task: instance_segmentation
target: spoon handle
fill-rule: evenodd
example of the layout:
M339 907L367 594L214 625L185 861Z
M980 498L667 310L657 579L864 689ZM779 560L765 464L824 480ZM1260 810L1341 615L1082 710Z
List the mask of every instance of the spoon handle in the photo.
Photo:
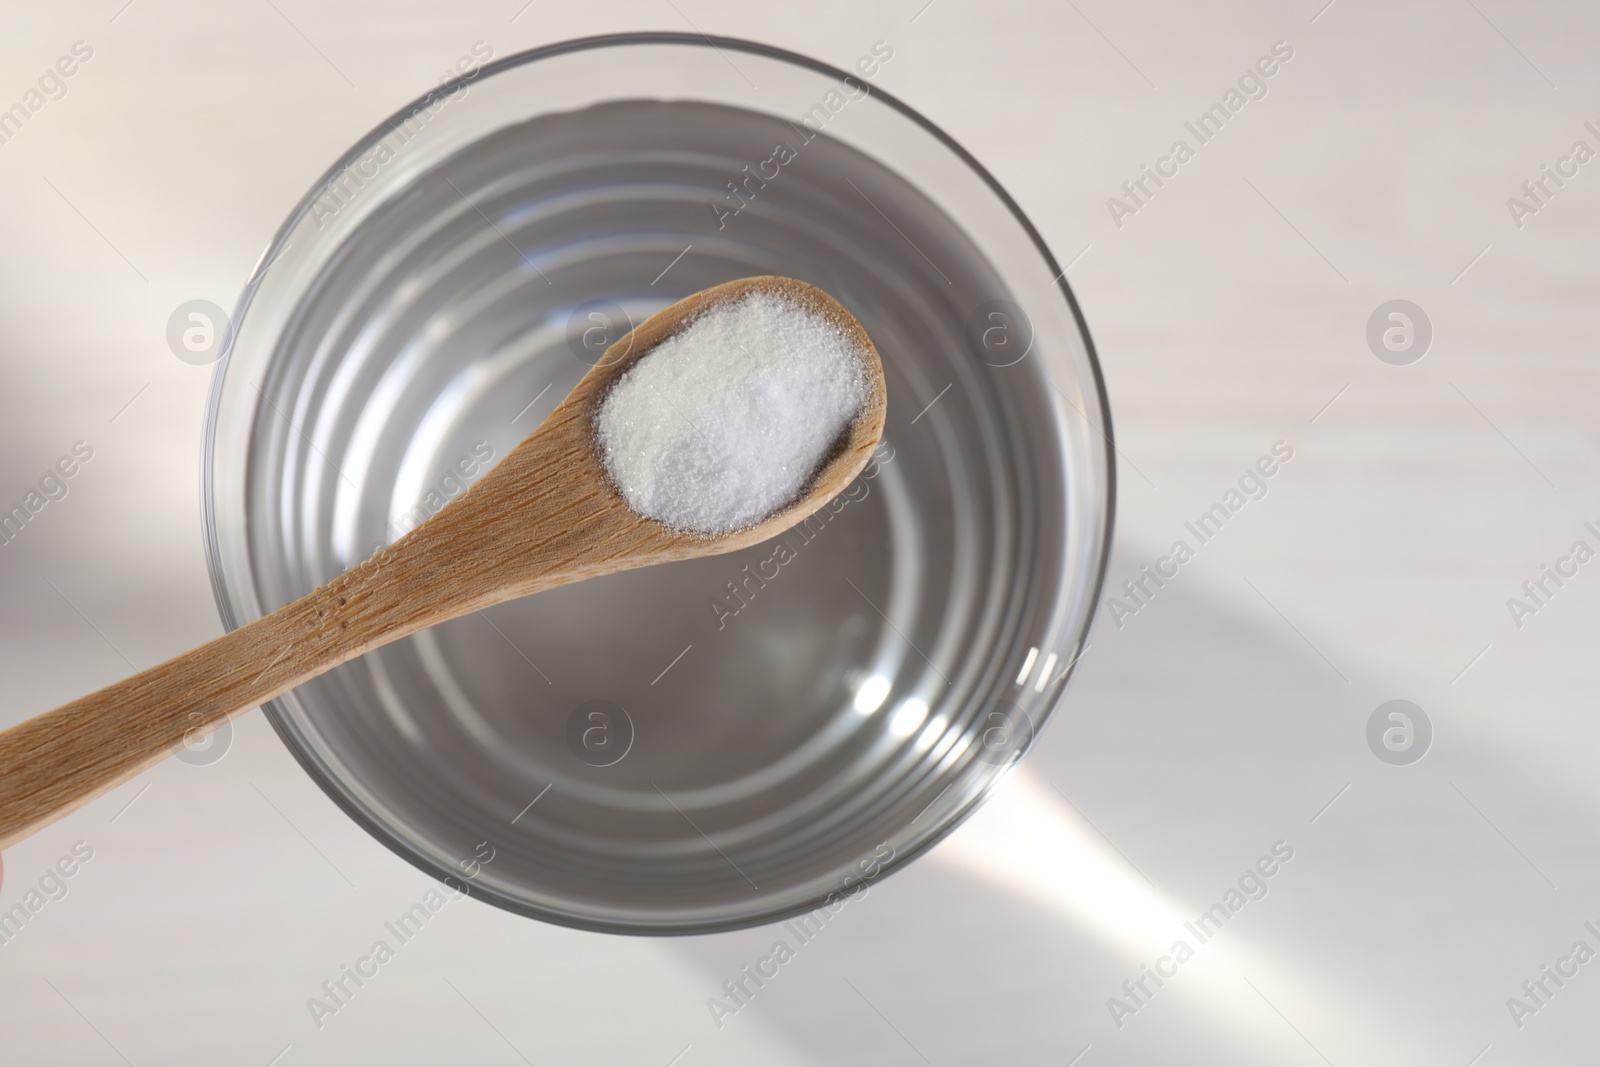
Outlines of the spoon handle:
M439 622L517 596L599 574L695 552L681 548L644 553L660 536L594 486L571 486L559 473L572 466L571 444L538 432L462 497L405 536L297 601L195 649L0 733L0 848L5 848L157 763L185 741L364 652Z
M227 718L257 706L367 650L419 627L408 626L393 598L379 595L374 573L363 565L283 608L204 645L0 733L0 849L12 844L122 783L169 755L190 736L203 734Z
M0 733L0 848L5 848L159 762L190 737L261 704L371 649L451 618L521 595L646 563L701 554L699 544L663 534L611 500L614 494L571 477L573 444L544 427L460 498L413 531L297 601L195 649Z

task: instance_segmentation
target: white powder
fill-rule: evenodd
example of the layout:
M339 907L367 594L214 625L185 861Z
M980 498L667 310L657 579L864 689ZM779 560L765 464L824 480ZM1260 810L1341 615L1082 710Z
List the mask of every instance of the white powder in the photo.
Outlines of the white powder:
M864 353L850 336L826 318L774 292L757 292L711 308L647 353L618 380L601 405L594 423L608 473L630 506L640 514L684 531L717 535L752 526L797 499L808 488L823 461L866 405L871 392Z

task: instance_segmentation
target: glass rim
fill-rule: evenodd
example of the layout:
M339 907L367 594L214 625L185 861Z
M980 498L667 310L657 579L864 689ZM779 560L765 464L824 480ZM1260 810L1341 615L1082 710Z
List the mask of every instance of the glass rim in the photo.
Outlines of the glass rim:
M485 64L470 74L451 78L392 112L342 154L314 181L260 255L236 302L222 355L215 364L201 432L201 515L208 573L222 623L229 633L243 625L224 575L215 490L217 429L228 371L242 321L266 275L332 179L371 150L405 118L475 81L556 56L616 47L663 45L732 50L793 65L838 80L856 76L827 63L776 46L735 38L664 30L585 36L536 47ZM874 87L870 94L919 127L972 171L1003 205L1053 273L1053 284L1068 306L1085 353L1098 406L1099 426L1089 425L1105 442L1105 506L1099 540L1100 552L1088 601L1098 603L1108 570L1115 520L1117 491L1116 452L1109 400L1098 354L1079 303L1049 246L1017 202L977 158L935 123L886 90ZM423 854L358 805L342 786L332 789L323 768L294 742L270 701L261 708L269 724L305 772L348 817L397 856L438 881L464 883L457 873ZM523 916L575 929L624 936L687 936L754 928L798 914L790 909L757 914L712 926L618 926L537 909L485 887L474 887L499 908ZM917 846L886 861L875 881L913 862L949 836L983 805L1009 774L1009 770L994 776ZM1062 704L1081 654L1066 669L1046 719ZM1091 606L1077 644L1082 648L1098 614Z

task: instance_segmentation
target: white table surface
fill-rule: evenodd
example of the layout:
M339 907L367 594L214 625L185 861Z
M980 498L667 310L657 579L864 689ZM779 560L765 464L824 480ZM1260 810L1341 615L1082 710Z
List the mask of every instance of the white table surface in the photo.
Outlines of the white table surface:
M229 306L279 221L336 154L482 40L499 56L568 37L633 29L698 30L762 40L846 66L879 38L897 50L877 81L943 126L996 173L1066 262L1103 358L1123 458L1113 586L1154 560L1277 439L1293 444L1293 462L1122 629L1103 613L1064 707L1000 796L933 854L871 890L719 1030L705 1001L774 940L772 929L666 941L578 934L465 901L451 905L335 1015L315 1024L306 1002L430 884L340 814L253 712L216 765L163 764L4 854L3 912L81 840L94 854L0 953L0 1064L60 1064L900 1064L1556 1065L1590 1063L1600 1009L1600 962L1587 962L1535 1012L1514 1021L1506 1001L1600 925L1596 686L1600 563L1590 563L1518 629L1505 601L1600 519L1595 422L1600 161L1586 165L1518 228L1505 201L1600 123L1600 7L1490 0L981 3L965 0L770 5L684 0L319 4L305 0L12 2L0 9L0 107L9 106L79 39L94 55L0 152L0 506L9 506L78 439L95 457L0 557L0 726L16 722L220 633L201 550L197 456L209 371L174 359L163 338L170 311L195 297ZM1278 40L1295 54L1228 126L1119 229L1105 202ZM1120 1028L1107 1004L1278 840L1294 858ZM1428 355L1408 367L1380 363L1363 339L1368 314L1394 297L1419 303L1435 329ZM1367 749L1367 717L1394 697L1425 708L1436 735L1420 763L1390 767Z

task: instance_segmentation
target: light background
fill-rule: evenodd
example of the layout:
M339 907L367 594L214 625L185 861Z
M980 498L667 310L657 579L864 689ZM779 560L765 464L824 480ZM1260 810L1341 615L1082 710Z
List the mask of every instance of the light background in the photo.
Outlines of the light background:
M751 37L846 67L880 38L896 50L876 80L950 132L999 177L1066 264L1103 358L1122 459L1113 587L1153 560L1280 438L1295 457L1195 560L1120 630L1103 612L1061 712L999 796L951 840L850 907L720 1030L705 1002L779 936L771 929L681 940L634 940L559 930L470 901L452 904L320 1029L305 1003L428 889L428 880L361 833L305 776L256 712L241 719L227 757L207 768L169 761L6 853L3 911L80 839L95 855L0 954L0 1061L9 1064L856 1064L1554 1065L1588 1063L1600 1015L1600 963L1588 963L1518 1028L1505 1001L1600 923L1595 639L1600 563L1590 563L1519 630L1505 601L1600 519L1594 418L1599 161L1588 164L1519 229L1505 201L1600 123L1600 8L1494 0L999 3L965 0L767 5L682 0L331 4L284 0L7 3L0 10L0 107L8 106L80 38L95 55L0 153L0 505L8 506L80 438L95 458L0 557L0 726L14 723L219 634L201 550L197 459L209 371L176 360L163 339L168 314L195 297L230 306L278 222L337 154L483 41L498 55L584 34L653 28ZM1105 203L1279 39L1295 55L1220 135L1119 229ZM1295 853L1252 902L1119 1029L1106 1002L1280 839ZM1424 307L1436 336L1420 363L1389 367L1366 347L1367 315L1393 297ZM1393 697L1424 707L1436 737L1420 763L1389 767L1366 747L1367 717Z

